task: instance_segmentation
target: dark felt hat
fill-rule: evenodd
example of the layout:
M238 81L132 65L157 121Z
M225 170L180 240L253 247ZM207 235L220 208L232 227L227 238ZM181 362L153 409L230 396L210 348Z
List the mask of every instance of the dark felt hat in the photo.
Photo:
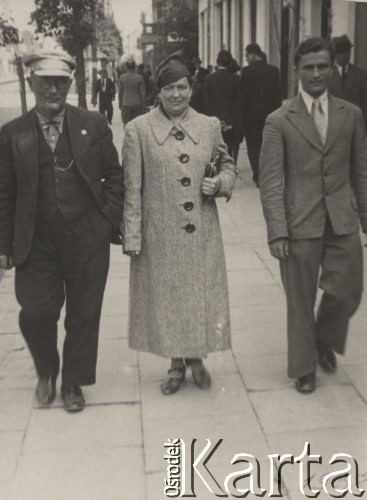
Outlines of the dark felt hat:
M342 52L349 51L353 46L349 38L346 34L343 34L343 35L335 37L331 41L334 52L338 53Z
M190 77L190 72L186 65L183 61L183 55L181 51L179 51L172 54L162 61L159 65L157 69L156 76L157 86L159 90L168 85L175 82L180 79L184 77Z

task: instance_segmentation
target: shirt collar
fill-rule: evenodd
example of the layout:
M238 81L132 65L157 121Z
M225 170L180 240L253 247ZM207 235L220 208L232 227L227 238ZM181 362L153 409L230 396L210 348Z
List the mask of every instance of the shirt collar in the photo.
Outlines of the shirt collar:
M312 104L314 100L314 97L313 97L302 89L299 90L307 110L309 114L311 114L312 108ZM328 107L328 94L326 89L323 94L321 94L318 98L324 112L327 113Z
M36 108L36 112L41 128L44 129L48 127L50 123L54 124L58 130L60 134L62 133L64 120L65 116L65 108L63 108L63 110L58 113L59 114L54 115L51 119L42 115Z

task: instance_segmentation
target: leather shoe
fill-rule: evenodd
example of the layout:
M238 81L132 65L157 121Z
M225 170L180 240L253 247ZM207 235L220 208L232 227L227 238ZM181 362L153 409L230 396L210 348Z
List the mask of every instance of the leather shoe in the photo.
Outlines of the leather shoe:
M295 386L298 392L305 394L314 392L316 385L315 377L315 373L311 373L304 376L302 376L296 379Z
M335 373L337 366L337 362L336 357L334 351L325 344L318 341L317 346L318 363L324 372L329 373Z
M47 406L51 404L55 400L56 394L56 382L57 376L50 377L43 377L39 378L38 383L36 389L36 395L38 403L42 406Z
M79 386L75 385L62 385L61 390L61 396L63 400L65 410L69 412L78 412L83 410L85 406L85 402L82 390Z

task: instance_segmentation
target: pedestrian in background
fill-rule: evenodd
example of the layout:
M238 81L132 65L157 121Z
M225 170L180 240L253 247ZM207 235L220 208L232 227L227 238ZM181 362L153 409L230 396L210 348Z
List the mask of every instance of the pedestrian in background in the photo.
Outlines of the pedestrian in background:
M259 162L263 131L266 118L269 114L281 105L280 80L280 76L278 68L266 62L266 55L261 49L259 45L254 43L247 46L245 52L245 57L248 65L242 69L240 86L241 88L241 97L239 105L241 113L237 130L238 142L242 142L244 136L246 140L247 152L253 175L253 180L258 187L259 173Z
M240 76L227 70L234 61L230 52L226 50L222 50L218 52L216 61L218 66L216 70L205 77L203 89L205 112L208 116L214 116L218 118L222 125L222 134L230 155L234 153L237 140L235 128L239 114L238 102L240 86ZM237 158L234 158L236 164Z
M131 258L129 312L129 344L131 348L171 359L168 377L160 386L164 395L174 394L185 380L186 367L190 366L195 384L202 389L210 388L211 377L202 360L211 352L227 349L231 346L228 295L223 246L215 199L220 196L230 197L236 176L236 170L223 142L219 120L200 114L190 108L191 82L189 70L180 60L173 58L163 62L158 71L157 84L159 91L160 105L126 126L123 148L123 166L125 178L125 210L123 222L123 250ZM213 178L205 177L206 165L220 152L218 174Z
M119 82L118 97L119 95L119 107L121 111L122 120L124 125L136 117L145 112L146 106L146 96L144 80L142 75L136 73L136 66L135 61L129 59L126 63L126 72L120 75Z
M354 104L361 109L364 119L365 130L367 130L367 73L364 69L354 65L350 62L351 56L351 50L353 46L347 35L332 38L332 46L334 51L335 63L332 74L329 80L328 89L331 95L338 97Z
M296 379L296 389L302 393L309 393L315 390L315 375L317 363L328 373L336 372L337 365L335 353L344 354L349 320L359 306L363 285L363 259L359 231L359 219L365 234L367 230L367 157L362 113L358 107L327 94L328 80L332 72L333 54L329 41L318 38L309 38L300 44L295 53L295 64L301 85L300 94L269 115L265 124L260 173L260 194L267 226L270 252L280 263L280 269L287 300L288 358L288 376ZM324 292L315 318L314 309L318 285Z
M123 198L122 171L106 119L101 115L65 104L75 63L68 54L60 51L50 52L39 50L24 58L24 62L30 69L29 85L35 96L36 107L24 115L3 126L0 135L0 267L15 267L15 293L20 306L19 325L33 358L38 376L36 395L39 405L48 406L55 399L60 363L57 345L57 326L62 306L66 300L65 328L66 332L63 351L61 394L66 411L81 411L86 403L80 386L95 384L99 325L103 297L109 265L110 240L113 228L120 225Z
M95 83L92 95L92 105L96 107L97 101L97 96L99 101L99 112L104 115L105 115L110 125L112 123L113 111L113 107L112 103L115 99L115 85L112 79L108 77L107 69L104 68L99 71L100 77Z

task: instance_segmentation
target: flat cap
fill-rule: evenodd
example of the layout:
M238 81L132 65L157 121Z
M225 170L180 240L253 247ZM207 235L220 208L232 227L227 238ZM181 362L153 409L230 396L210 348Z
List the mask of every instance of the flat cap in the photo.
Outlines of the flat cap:
M331 42L334 51L337 52L349 51L353 46L349 38L346 34L342 34L344 35L334 37Z
M55 76L70 77L72 72L75 68L75 61L67 52L60 50L53 50L37 49L23 57L23 63L29 68L31 73L40 76Z

